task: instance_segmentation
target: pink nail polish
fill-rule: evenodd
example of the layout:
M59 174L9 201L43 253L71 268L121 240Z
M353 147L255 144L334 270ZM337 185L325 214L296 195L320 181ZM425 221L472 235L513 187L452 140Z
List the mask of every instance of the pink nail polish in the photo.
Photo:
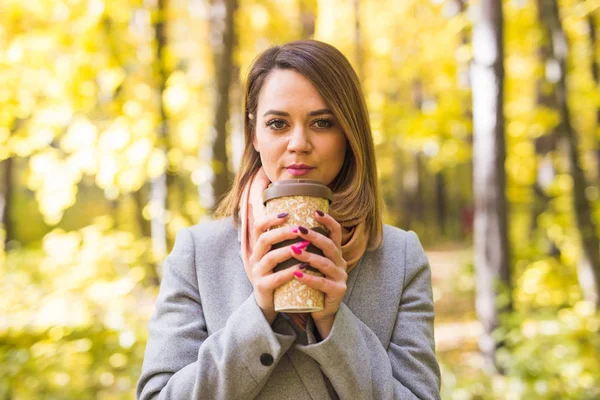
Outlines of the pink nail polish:
M299 244L297 245L296 246L301 249L305 249L310 243L309 241L304 241Z
M292 249L295 254L300 254L302 253L302 249L301 249L296 246L291 246Z
M293 273L296 277L301 278L303 277L303 273L297 271Z
M294 233L298 233L298 229L299 228L295 227L293 228L292 229L293 234Z

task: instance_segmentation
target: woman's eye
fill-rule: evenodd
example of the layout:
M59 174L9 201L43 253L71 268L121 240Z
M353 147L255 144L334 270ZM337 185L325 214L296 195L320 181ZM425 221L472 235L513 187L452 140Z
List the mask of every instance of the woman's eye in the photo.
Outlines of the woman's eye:
M267 121L267 126L277 130L281 130L281 129L285 128L285 122L282 120L272 120L268 122Z
M314 123L317 128L324 129L329 128L333 125L331 121L326 119L322 119L315 121L315 123Z

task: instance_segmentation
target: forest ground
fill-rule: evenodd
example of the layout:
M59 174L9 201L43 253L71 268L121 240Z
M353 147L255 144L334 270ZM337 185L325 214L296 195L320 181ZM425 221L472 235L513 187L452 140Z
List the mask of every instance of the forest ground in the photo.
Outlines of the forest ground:
M443 369L449 367L452 371L452 375L463 373L472 373L480 369L483 361L478 351L477 344L477 339L481 331L481 326L476 317L474 298L474 277L472 269L472 248L462 243L445 243L426 248L426 252L431 266L435 316L435 330L436 352Z

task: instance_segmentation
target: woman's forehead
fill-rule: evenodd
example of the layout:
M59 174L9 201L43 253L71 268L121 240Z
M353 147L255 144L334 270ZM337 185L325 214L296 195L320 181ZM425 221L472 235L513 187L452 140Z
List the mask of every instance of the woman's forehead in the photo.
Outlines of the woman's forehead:
M297 110L309 110L306 112L327 108L327 104L310 80L298 72L291 70L274 70L267 78L259 94L258 105L259 110L269 110L275 108L282 111Z

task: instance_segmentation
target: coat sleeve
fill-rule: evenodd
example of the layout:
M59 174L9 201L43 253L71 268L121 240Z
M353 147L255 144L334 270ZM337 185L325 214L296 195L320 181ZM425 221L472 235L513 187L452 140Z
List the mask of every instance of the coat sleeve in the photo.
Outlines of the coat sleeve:
M404 286L390 343L387 350L372 330L366 325L343 303L337 313L330 335L323 341L314 344L314 337L309 334L309 344L305 346L296 344L296 348L316 360L341 399L440 399L440 371L435 355L433 326L434 316L430 270L428 261L415 232L409 232L406 242L406 263Z
M281 335L273 331L252 295L230 316L224 328L208 336L197 280L193 236L187 228L178 233L173 250L165 260L163 278L156 303L156 309L149 323L149 336L145 352L141 375L137 384L136 393L138 399L241 399L252 398L259 393L280 359L295 340L295 336Z

